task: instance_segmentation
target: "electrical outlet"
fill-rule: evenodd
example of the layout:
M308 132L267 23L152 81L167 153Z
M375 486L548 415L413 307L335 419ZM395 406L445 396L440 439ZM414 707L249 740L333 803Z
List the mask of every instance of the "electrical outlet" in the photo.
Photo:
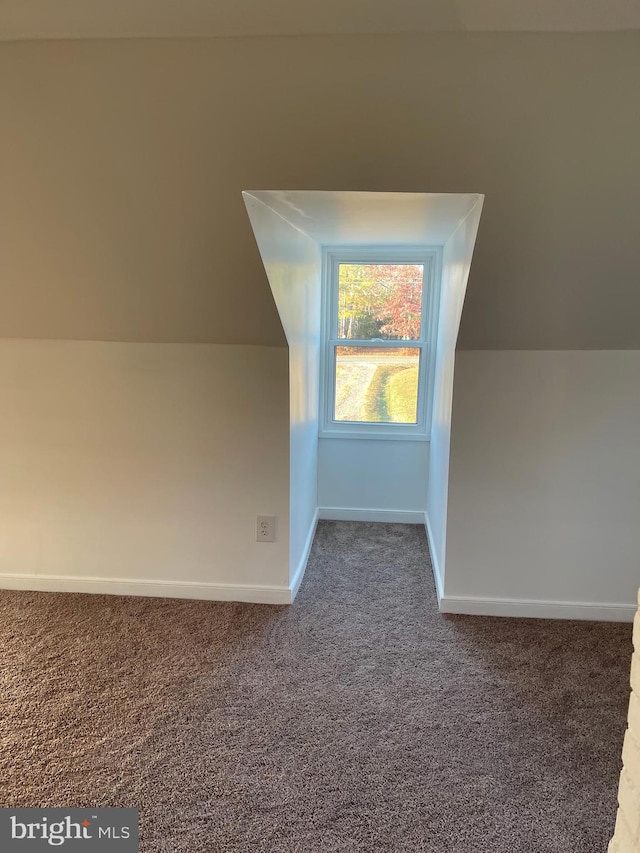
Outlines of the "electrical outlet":
M257 525L256 538L258 542L276 542L275 529L276 520L275 516L259 515L261 516L257 516Z

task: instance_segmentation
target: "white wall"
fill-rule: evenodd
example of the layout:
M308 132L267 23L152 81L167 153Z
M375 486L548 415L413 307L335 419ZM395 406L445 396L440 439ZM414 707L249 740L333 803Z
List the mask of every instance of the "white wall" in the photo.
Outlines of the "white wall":
M290 422L290 581L295 593L303 575L315 528L317 513L318 426L321 281L321 252L316 242L291 225L271 208L248 193L243 194L258 246L289 346Z
M319 443L318 466L318 501L321 517L337 519L357 519L401 521L422 523L426 507L426 486L428 475L429 443L424 441L329 438L320 438Z
M288 392L286 348L241 346L0 340L0 587L72 590L262 601L290 602L288 566ZM275 514L280 522L277 543L256 543L255 515Z
M443 250L438 330L435 360L435 370L429 457L429 477L427 485L427 525L433 567L439 596L442 594L445 569L450 440L452 401L456 345L473 252L484 199L479 199L466 218L447 240Z
M631 619L640 575L640 351L471 351L457 353L451 452L444 609L451 611L614 619Z

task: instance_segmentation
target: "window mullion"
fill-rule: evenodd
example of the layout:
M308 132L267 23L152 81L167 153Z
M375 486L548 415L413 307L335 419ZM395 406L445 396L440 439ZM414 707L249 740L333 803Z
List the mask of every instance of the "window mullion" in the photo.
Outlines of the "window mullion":
M333 338L329 340L329 345L333 347L338 346L350 347L353 346L379 348L421 348L425 346L425 341L420 339L418 340L401 340L357 339Z

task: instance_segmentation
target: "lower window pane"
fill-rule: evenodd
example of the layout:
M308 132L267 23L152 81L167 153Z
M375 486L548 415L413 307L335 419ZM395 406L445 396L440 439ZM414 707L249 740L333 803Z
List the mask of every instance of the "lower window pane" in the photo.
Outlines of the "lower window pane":
M336 373L334 411L336 421L349 422L417 424L417 409L420 350L416 348L359 347L337 346L335 350Z

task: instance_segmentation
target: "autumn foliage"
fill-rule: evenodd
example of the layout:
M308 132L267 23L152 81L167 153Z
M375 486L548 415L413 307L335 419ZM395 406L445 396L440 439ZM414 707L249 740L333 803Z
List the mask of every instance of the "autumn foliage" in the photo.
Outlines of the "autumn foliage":
M339 276L338 337L354 339L369 339L376 338L400 340L414 340L420 338L422 299L423 269L422 264L341 264Z

